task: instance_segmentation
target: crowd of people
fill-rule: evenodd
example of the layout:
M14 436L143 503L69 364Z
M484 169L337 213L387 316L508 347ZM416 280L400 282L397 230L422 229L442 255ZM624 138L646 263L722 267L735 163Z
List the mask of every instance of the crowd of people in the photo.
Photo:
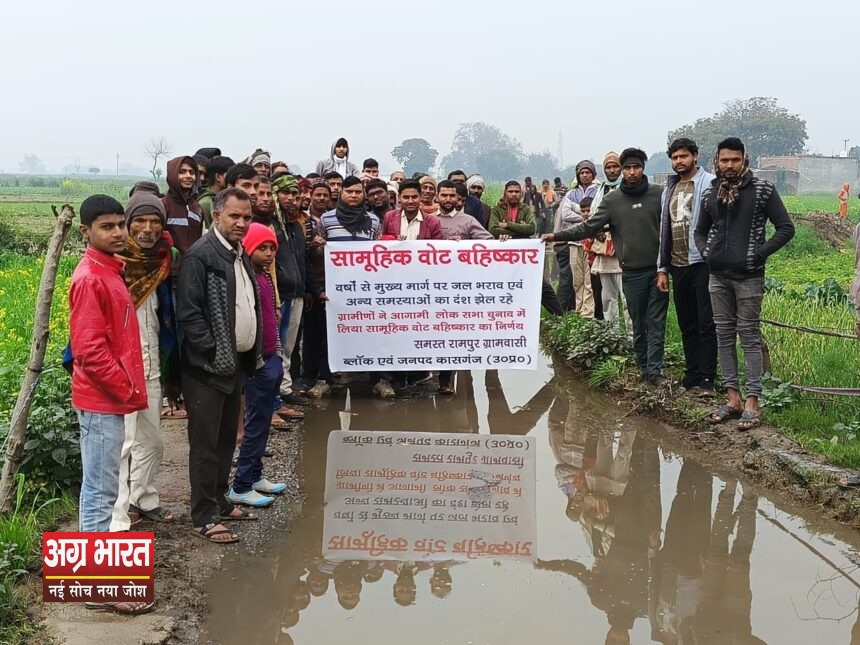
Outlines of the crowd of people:
M170 523L175 517L160 504L155 481L163 451L161 415L187 416L192 530L195 536L222 545L240 540L227 524L256 518L252 509L270 506L287 485L266 479L262 464L270 428L289 428L312 399L326 396L340 376L328 369L324 248L328 241L449 239L458 241L540 237L552 245L560 271L557 292L546 279L541 286L543 305L556 316L572 310L628 328L644 381L661 385L670 275L685 354L684 388L714 392L718 360L729 399L709 417L714 424L739 416L741 430L758 426L762 363L759 324L765 260L791 239L794 229L774 186L750 173L743 143L732 137L719 144L712 174L698 166L698 146L687 138L673 142L668 150L674 172L665 188L650 183L644 171L648 156L636 147L604 155L601 181L594 162L580 161L570 190L560 181L507 181L499 204L483 203L484 179L457 169L440 181L424 173L409 177L399 170L383 180L376 160L367 158L360 169L350 159L348 142L341 137L312 173L301 177L260 148L238 164L214 147L168 161L166 195L152 182L136 183L125 206L107 195L92 195L80 205L81 231L89 244L70 285L72 381L72 402L79 414L83 476L80 503L80 531L125 531L141 520ZM417 387L436 386L432 372L371 374L374 394L386 398L410 396ZM438 394L456 394L451 372L438 373ZM745 398L738 380L736 336L745 354ZM122 603L113 609L130 614L148 610L146 603ZM775 226L773 237L764 239L767 222Z

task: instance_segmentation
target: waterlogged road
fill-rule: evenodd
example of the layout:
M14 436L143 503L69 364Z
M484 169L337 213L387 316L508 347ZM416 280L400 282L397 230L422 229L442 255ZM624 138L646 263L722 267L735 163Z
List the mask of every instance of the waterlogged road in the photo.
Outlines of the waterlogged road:
M629 417L608 397L593 393L545 360L538 372L460 373L456 398L387 402L371 399L362 385L352 389L352 429L532 435L537 441L537 562L417 563L413 562L331 561L322 558L323 504L327 435L338 427L345 394L333 396L326 407L308 412L302 465L305 500L296 517L273 536L265 549L252 555L239 548L225 557L222 570L208 584L212 611L202 639L227 644L317 644L340 643L395 645L566 643L817 643L860 645L858 534L835 525L812 523L775 504L753 486L700 465L648 419Z

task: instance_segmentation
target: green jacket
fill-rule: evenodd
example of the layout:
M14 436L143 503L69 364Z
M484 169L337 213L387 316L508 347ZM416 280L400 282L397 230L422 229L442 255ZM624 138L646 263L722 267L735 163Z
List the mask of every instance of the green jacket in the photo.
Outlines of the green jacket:
M508 216L508 208L506 204L501 203L493 207L491 210L488 227L491 234L498 239L502 234L507 234L514 238L529 238L533 237L536 231L536 221L534 213L530 206L520 202L519 207L519 214L516 222L510 222ZM508 222L508 226L505 228L499 226L500 222Z
M202 209L204 221L207 227L210 228L212 224L212 208L215 194L209 186L203 188L197 196L197 201L201 208Z
M642 196L627 195L619 189L607 194L601 201L596 211L586 221L554 235L554 242L570 242L592 238L608 226L620 265L623 270L656 269L658 261L662 187L651 184Z

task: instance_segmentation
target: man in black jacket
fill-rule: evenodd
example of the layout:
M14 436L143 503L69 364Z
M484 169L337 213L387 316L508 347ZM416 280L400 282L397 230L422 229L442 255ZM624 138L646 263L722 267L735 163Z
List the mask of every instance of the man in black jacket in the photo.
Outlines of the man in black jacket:
M189 249L184 257L177 284L177 321L184 334L181 348L183 393L188 411L189 473L191 489L191 517L194 535L221 544L235 542L240 539L221 524L225 518L242 519L247 513L233 506L225 497L237 434L243 379L262 364L259 296L252 267L240 244L253 218L249 196L242 189L228 188L217 195L213 204L213 227Z
M695 231L695 242L710 271L709 287L718 343L718 355L723 382L728 391L728 403L719 407L709 418L711 423L720 423L730 418L740 416L739 430L748 430L761 424L758 401L761 394L762 356L760 328L760 316L764 290L765 260L790 241L794 235L794 226L773 184L751 174L743 143L732 136L719 144L715 161L716 178L703 196L701 212ZM745 359L746 401L741 403L736 346L739 336ZM775 226L775 233L769 240L764 239L768 220Z

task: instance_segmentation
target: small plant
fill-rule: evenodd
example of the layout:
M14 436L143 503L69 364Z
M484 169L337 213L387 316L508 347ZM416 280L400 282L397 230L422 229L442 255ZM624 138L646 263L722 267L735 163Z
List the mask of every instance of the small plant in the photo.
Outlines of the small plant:
M805 288L804 293L805 298L821 305L828 306L843 305L847 303L849 299L848 295L840 285L832 278L827 278L822 284L808 283Z
M599 363L589 375L587 381L590 386L597 388L608 388L621 379L629 361L628 357L622 356L612 356L600 363Z
M762 406L771 410L781 410L795 403L796 397L790 383L783 381L769 373L765 373L762 378L763 389Z

